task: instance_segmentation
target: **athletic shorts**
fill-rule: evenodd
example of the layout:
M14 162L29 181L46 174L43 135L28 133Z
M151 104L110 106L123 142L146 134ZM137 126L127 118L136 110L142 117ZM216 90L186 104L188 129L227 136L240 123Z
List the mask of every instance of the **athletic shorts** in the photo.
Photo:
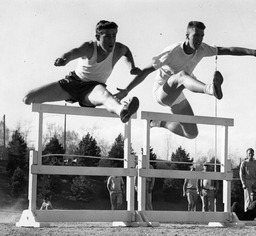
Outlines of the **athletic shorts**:
M71 71L69 75L65 76L65 78L58 81L62 88L71 95L72 98L65 101L72 103L78 102L81 107L96 107L92 105L87 105L84 100L85 96L89 94L94 88L95 86L100 85L106 87L106 84L95 81L91 81L87 82L83 81L76 75L74 71Z
M159 104L163 106L167 106L171 107L175 105L180 103L186 99L186 98L183 92L181 92L179 96L173 101L169 101L167 104L167 102L163 102L161 98L162 94L166 92L163 91L163 85L162 85L155 83L153 87L153 95L155 99Z

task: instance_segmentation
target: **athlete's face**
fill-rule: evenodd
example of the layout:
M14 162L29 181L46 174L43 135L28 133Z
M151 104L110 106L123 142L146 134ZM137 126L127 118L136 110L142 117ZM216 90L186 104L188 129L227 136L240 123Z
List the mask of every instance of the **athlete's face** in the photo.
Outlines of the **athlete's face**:
M253 160L254 155L254 151L250 149L247 151L247 154L248 160Z
M204 34L204 30L197 28L192 28L188 30L187 35L187 40L189 45L192 49L197 50L200 46L203 40Z
M102 49L107 52L112 52L115 44L116 40L117 29L103 29L99 35L97 35L97 39Z

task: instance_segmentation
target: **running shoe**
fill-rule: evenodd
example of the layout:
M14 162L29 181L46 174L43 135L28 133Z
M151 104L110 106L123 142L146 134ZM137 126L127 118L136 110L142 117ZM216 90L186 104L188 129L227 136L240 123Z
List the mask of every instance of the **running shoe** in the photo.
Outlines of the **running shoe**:
M219 71L215 71L213 80L214 94L215 97L220 100L221 98L222 100L223 95L222 91L221 86L223 82L223 77Z
M132 97L128 103L124 105L124 106L120 114L121 121L124 123L128 122L131 116L135 113L136 113L139 107L139 99L136 97Z

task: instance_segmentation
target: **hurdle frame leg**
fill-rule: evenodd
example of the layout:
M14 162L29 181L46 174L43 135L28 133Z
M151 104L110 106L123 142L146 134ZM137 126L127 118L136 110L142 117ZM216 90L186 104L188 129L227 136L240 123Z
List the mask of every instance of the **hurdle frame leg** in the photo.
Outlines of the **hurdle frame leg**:
M29 202L28 209L23 211L20 220L16 224L17 227L42 227L49 226L49 223L41 223L37 221L35 212L36 210L36 206L37 186L37 175L32 173L31 171L32 165L37 165L38 163L38 152L33 150L30 151L29 161L30 165L29 166L29 179L28 194L28 198Z

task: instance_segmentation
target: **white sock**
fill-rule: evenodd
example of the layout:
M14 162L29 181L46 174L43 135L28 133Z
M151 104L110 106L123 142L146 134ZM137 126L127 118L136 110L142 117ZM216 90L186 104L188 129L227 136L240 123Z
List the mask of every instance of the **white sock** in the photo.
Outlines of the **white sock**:
M152 120L150 124L152 128L153 127L160 127L161 123L161 121Z
M209 84L205 85L204 89L204 93L210 95L214 95L214 88L213 84Z

